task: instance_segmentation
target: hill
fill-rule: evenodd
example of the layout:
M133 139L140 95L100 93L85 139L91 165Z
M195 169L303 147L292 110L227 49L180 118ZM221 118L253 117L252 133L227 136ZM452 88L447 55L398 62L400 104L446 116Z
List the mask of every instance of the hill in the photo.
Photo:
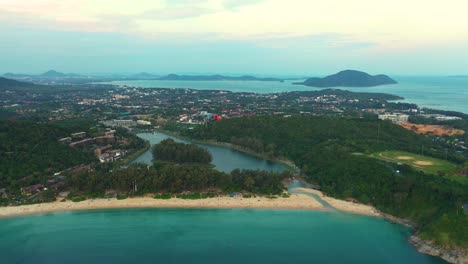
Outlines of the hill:
M158 77L158 76L145 72L140 72L142 73L136 73L138 74L131 75L128 77L126 78L139 79L154 79Z
M386 75L376 75L372 76L364 72L352 70L347 70L322 78L309 78L303 82L299 83L293 83L299 85L304 85L314 87L368 87L392 84L396 84L397 82Z
M38 77L49 78L63 78L68 76L67 74L53 70L50 70L46 72L39 75L38 76Z
M79 150L68 147L68 145L60 144L57 140L70 134L75 131L69 128L19 121L0 121L0 158L0 186L8 186L8 181L15 180L29 175L42 174L49 174L72 166L90 162L94 160L93 154L85 153Z
M17 88L30 87L35 86L34 84L26 82L22 82L7 78L1 77L0 78L0 89Z
M31 75L25 74L21 74L9 73L5 73L3 76L7 78L15 79L16 78L27 78L31 77Z
M166 80L189 81L227 81L225 80L234 81L275 81L280 82L284 81L282 79L272 78L262 78L251 76L246 76L234 77L219 75L185 75L169 74L169 75L159 78L161 80Z

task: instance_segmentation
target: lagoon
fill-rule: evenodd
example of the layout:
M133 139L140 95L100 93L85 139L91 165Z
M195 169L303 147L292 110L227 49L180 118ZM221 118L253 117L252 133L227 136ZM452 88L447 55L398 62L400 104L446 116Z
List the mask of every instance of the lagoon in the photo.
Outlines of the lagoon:
M197 145L206 149L210 152L213 158L212 164L215 166L215 169L228 173L235 169L242 169L263 170L279 172L288 169L284 166L274 162L262 159L231 149L225 147L215 146L204 144L197 144ZM191 143L191 142L159 132L153 133L140 133L136 135L141 138L150 142L151 145L157 144L165 139L170 138L178 142L187 143ZM144 163L148 165L152 165L153 156L151 150L148 150L133 161L133 163Z

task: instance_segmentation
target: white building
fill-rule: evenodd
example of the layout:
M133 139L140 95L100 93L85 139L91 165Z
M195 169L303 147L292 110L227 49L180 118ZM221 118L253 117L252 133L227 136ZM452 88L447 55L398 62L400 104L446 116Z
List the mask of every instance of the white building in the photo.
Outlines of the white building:
M405 114L395 113L397 114L384 114L378 115L378 118L382 120L389 120L395 123L403 123L408 122L409 115Z
M149 121L141 120L137 120L137 124L140 125L151 125L151 122Z

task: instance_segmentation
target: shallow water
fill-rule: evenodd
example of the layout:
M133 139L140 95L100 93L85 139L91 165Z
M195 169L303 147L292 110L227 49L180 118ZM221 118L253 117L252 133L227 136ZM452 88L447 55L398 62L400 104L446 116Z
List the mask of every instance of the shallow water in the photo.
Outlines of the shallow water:
M229 210L197 209L117 209L113 210L65 212L0 220L0 249L1 263L90 263L277 263L373 263L443 263L439 260L419 253L406 241L410 231L399 225L392 224L380 219L337 212L273 210L256 210L234 209Z

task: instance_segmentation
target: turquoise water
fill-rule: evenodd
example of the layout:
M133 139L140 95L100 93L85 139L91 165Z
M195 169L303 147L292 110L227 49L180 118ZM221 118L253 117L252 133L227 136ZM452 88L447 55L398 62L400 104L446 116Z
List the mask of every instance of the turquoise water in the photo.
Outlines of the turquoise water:
M235 169L255 169L273 171L281 171L286 170L285 166L269 161L257 158L238 151L223 147L214 146L203 144L196 144L207 149L212 155L213 159L212 163L216 169L225 172L230 172ZM158 143L167 138L171 138L178 142L189 143L190 142L158 132L156 133L142 133L138 134L139 137L149 141L153 145ZM135 163L145 163L151 166L153 157L150 149L132 162Z
M439 260L419 253L406 241L410 231L402 226L389 223L381 219L334 212L310 211L245 210L239 209L226 210L198 209L118 209L113 210L65 212L0 220L0 263L32 263L36 264L73 263L228 263L357 263L361 264L370 263L443 263Z
M380 92L389 93L401 96L405 98L404 102L416 103L421 107L425 107L446 110L458 111L468 113L468 78L438 77L398 77L394 77L400 84L363 88L340 88L352 91L375 92ZM272 93L290 91L302 91L317 90L317 88L291 84L299 80L280 82L244 81L169 81L147 80L137 80L135 81L118 81L110 82L111 84L132 86L139 87L182 88L189 88L205 90L226 90L238 92Z

